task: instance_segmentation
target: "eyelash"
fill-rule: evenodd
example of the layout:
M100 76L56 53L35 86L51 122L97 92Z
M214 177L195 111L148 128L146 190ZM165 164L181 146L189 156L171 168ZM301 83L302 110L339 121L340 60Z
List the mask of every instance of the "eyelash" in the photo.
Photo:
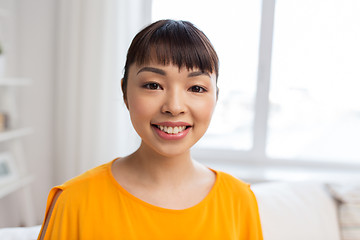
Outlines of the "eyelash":
M162 87L161 88L160 84L153 82L149 83L147 83L142 86L145 88L151 90L158 90L160 89L161 91ZM154 87L156 88L151 88Z
M145 88L151 90L160 90L164 89L160 86L160 84L153 82L149 83L147 83L142 86ZM203 87L196 85L191 87L187 90L195 93L201 93L208 92L206 91L208 90Z
M206 91L208 90L203 87L196 85L191 87L190 86L189 91L191 91L195 93L201 93L208 92ZM196 90L200 90L198 91L194 91L195 88L199 88Z

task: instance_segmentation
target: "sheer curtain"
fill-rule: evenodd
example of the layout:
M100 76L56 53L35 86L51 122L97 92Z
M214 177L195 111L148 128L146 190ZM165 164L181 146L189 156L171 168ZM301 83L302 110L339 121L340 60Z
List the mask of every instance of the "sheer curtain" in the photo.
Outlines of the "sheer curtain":
M57 46L56 53L57 57L56 70L57 81L55 87L55 148L54 181L58 184L92 167L111 160L116 157L128 154L136 148L139 142L138 138L133 130L121 95L120 82L125 59L126 50L134 34L145 25L150 22L150 7L151 1L141 0L132 1L120 0L80 0L66 1L58 1L58 15Z

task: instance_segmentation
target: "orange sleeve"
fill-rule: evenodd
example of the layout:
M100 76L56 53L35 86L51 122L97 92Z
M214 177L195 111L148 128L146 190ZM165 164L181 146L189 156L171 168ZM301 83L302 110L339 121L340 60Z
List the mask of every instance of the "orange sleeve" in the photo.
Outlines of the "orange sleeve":
M251 219L251 227L250 225L251 230L249 238L246 239L259 240L263 240L262 230L259 212L258 205L255 194L253 192L251 189L249 189L250 191L250 205L249 210L250 210L248 214L249 219ZM250 184L249 187L250 188Z
M72 204L69 204L67 191L65 191L60 194L53 207L51 210L51 206L54 200L55 195L59 190L63 190L62 187L54 187L50 192L48 197L46 210L45 217L38 239L39 240L41 239L42 232L45 230L46 231L43 239L59 240L63 240L70 239L69 236L73 237L78 236L77 229L70 226L76 226L73 221L76 221L76 216L71 208L72 208ZM47 226L45 228L45 222ZM52 212L49 211L52 210Z

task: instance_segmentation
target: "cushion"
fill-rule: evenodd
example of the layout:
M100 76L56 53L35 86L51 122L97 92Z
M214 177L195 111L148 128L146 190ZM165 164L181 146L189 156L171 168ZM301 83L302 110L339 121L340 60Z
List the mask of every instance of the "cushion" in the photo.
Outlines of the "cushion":
M7 228L1 228L0 231L0 239L3 240L36 240L40 231L41 227L39 224L38 226L28 227Z
M257 198L264 239L265 240L340 240L339 226L338 223L336 203L327 191L324 184L316 182L270 182L252 185L252 189Z
M360 204L360 183L354 182L336 182L338 183L334 183L328 184L328 187L333 196L340 201L344 203L355 203Z
M360 184L355 182L340 182L338 183L333 183L328 185L330 191L333 195L339 202L339 218L341 235L343 240L360 240Z

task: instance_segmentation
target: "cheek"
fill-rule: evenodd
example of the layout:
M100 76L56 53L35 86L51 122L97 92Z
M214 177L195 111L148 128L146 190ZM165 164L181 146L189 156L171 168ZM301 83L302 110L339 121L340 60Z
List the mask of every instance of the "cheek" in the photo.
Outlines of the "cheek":
M210 98L210 99L206 101L198 102L198 103L193 105L195 111L194 112L195 117L202 120L204 123L209 124L210 121L216 105L216 100L212 98Z
M155 101L149 101L149 99L141 97L137 96L139 97L128 97L128 103L130 116L133 123L134 124L141 123L145 120L151 120L150 118L152 117L157 108L158 107L154 105ZM136 92L135 94L129 95L132 96L136 96Z

